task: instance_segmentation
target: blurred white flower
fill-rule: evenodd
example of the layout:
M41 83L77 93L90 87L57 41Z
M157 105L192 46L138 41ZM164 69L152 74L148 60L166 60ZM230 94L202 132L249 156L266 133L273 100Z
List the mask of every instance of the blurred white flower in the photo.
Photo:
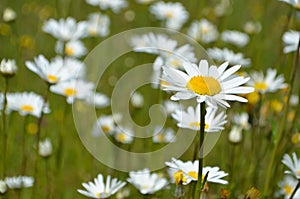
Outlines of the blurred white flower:
M207 49L207 52L210 57L216 61L223 63L223 62L228 61L230 66L237 65L241 65L245 67L249 67L251 63L251 59L249 58L244 58L244 55L241 53L234 53L233 51L226 48L221 49L219 48L211 48Z
M131 144L133 142L134 134L132 130L132 129L124 127L118 128L120 127L116 127L115 130L114 137L116 141L121 143L124 144Z
M48 106L46 105L48 104L44 105L44 100L41 96L36 94L33 92L25 92L21 93L8 93L7 98L7 112L15 111L19 112L19 114L23 116L26 115L32 115L38 118L40 117L42 112L44 109L43 105L44 106Z
M296 95L291 95L290 100L290 102L288 102L292 105L290 106L297 106L299 102L299 97ZM1 103L1 99L0 101ZM0 108L1 110L1 106Z
M292 194L298 182L298 181L291 176L284 176L284 180L280 181L278 184L278 185L280 188L280 190L275 194L281 195L279 196L284 196L284 199L290 199L290 197ZM298 190L294 196L293 198L295 199L300 198L300 191L298 188Z
M144 103L144 98L142 94L138 92L134 92L131 96L130 101L133 107L139 108L143 107Z
M292 6L298 10L300 10L300 0L278 0L284 2Z
M129 178L126 180L133 185L138 189L141 194L153 194L158 191L164 188L168 183L168 181L167 180L156 173L153 173L151 174L149 169L145 168L145 169L137 171L133 171L129 172Z
M250 39L248 35L244 33L238 31L232 30L226 30L221 33L221 37L222 41L229 43L241 48L248 44Z
M126 198L130 196L130 189L125 187L125 188L117 192L116 197L116 199L122 199Z
M126 0L86 0L87 3L93 6L99 6L101 10L105 10L110 9L115 13L119 13L121 9L125 8L129 5L128 4Z
M49 138L47 138L43 141L40 141L39 144L39 155L43 157L48 157L52 154L53 148L52 149L52 144Z
M7 183L8 188L12 189L16 189L27 188L32 187L34 183L34 179L32 177L26 176L19 176L15 177L6 177L5 179L6 185Z
M210 22L206 19L202 19L199 21L194 21L189 28L187 33L190 36L197 41L198 41L205 44L213 42L217 40L219 35L217 28L214 24Z
M259 22L249 21L245 23L244 26L244 31L249 34L253 34L258 33L261 31L262 27L260 23Z
M167 113L169 115L176 111L176 110L180 109L181 106L180 105L178 102L169 100L165 100L163 104L163 106L164 106Z
M62 82L51 86L50 89L51 92L61 95L66 96L68 105L73 103L75 99L83 100L87 98L93 93L94 85L93 83L85 81L86 80L76 79L78 80L73 79L71 80Z
M43 27L43 31L50 34L51 35L57 39L63 41L77 40L81 38L83 38L87 36L87 23L82 21L77 23L76 20L71 17L66 18L68 19L59 19L59 21L58 21L54 19L50 19L46 21Z
M286 154L283 156L282 163L287 166L290 170L286 170L285 173L285 174L289 174L293 176L299 180L300 180L300 159L298 159L296 154L295 151L292 155L292 159L288 154Z
M92 134L94 137L98 137L102 135L102 133L108 134L112 134L115 130L116 128L114 118L112 115L107 116L105 115L101 116L100 116L95 123L92 130Z
M169 143L174 142L176 138L174 130L171 128L163 129L165 128L160 127L156 127L154 131L154 136L153 134L152 141L155 143Z
M159 20L161 20L165 22L166 29L167 28L169 28L177 30L181 29L184 23L188 20L189 14L186 10L182 5L182 4L178 2L172 3L174 2L166 2L160 1L150 6L150 13L151 13Z
M3 59L0 64L0 74L4 76L8 76L7 77L15 75L16 71L17 73L17 68L16 61L11 59L5 60L7 59Z
M88 28L87 26L88 34L91 36L95 36L106 37L110 32L110 20L108 16L103 14L97 13L93 13L88 16L88 20L87 22Z
M200 128L200 104L198 103L196 107L189 106L186 111L180 110L176 110L172 115L173 118L178 122L177 125L178 127L183 128L194 130L199 130ZM224 126L227 122L226 117L227 119L227 117L224 111L222 111L219 113L217 113L217 109L215 109L211 107L207 107L206 109L205 122L205 132L218 132L224 129Z
M233 119L233 123L242 128L243 129L248 130L250 127L250 125L248 121L249 121L249 117L248 113L244 112L240 113L238 113L234 114Z
M233 143L238 143L242 141L242 128L240 126L236 126L234 125L231 129L228 136L229 141Z
M67 56L79 58L83 56L87 53L87 50L84 45L80 40L72 40L65 43L65 44L61 41L57 41L55 48L56 53Z
M290 31L285 32L282 37L282 39L285 45L284 50L283 48L284 53L288 53L296 51L297 49L300 37L300 31L288 30Z
M251 79L247 84L254 87L256 91L262 94L269 92L275 92L280 89L286 88L288 84L284 83L284 76L282 75L278 75L280 76L276 77L277 72L276 69L270 69L270 67L267 71L267 73L265 77L263 73L264 72L252 72L250 76L251 76Z
M91 95L85 99L87 103L95 106L95 108L101 108L106 107L110 105L110 98L108 97L104 94L98 92L94 93L91 93Z
M221 2L216 5L214 9L216 16L221 17L225 15L226 13L230 12L232 5L231 6L231 1L229 0L221 0Z
M7 186L5 181L1 180L0 181L0 194L4 194L7 190Z
M137 3L144 4L149 4L155 1L158 1L156 0L136 0Z
M16 19L17 15L15 11L11 8L7 7L9 8L5 8L3 12L3 21L6 22L10 22Z
M114 194L127 184L126 183L121 181L120 181L116 178L111 179L111 177L109 174L106 179L106 183L104 183L103 175L102 174L98 174L98 175L94 180L93 182L83 183L82 182L82 186L87 190L83 190L79 189L77 191L81 194L91 198L108 198L112 195Z

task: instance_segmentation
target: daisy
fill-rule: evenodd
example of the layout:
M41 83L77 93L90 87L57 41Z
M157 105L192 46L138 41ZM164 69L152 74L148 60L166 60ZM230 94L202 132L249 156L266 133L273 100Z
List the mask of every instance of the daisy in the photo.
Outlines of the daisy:
M197 41L198 41L205 44L213 42L217 40L219 35L218 31L216 26L207 20L206 19L202 19L199 21L194 21L189 28L187 33L190 36Z
M7 186L5 182L6 181L0 180L0 194L4 194L7 190Z
M78 58L84 56L87 52L87 50L84 45L80 40L73 40L69 41L64 44L63 42L59 41L56 44L55 49L56 53L63 55L70 56L70 57L74 57Z
M6 177L5 180L6 185L7 183L8 188L12 189L16 189L27 188L32 187L34 183L34 179L32 177L26 176L20 176L16 177Z
M264 76L263 72L253 72L251 75L251 79L247 84L255 88L255 91L260 92L258 93L264 94L270 92L275 92L280 89L286 88L288 84L284 83L284 79L283 75L278 75L280 76L276 77L277 72L276 69L271 69L269 68L265 77Z
M11 59L5 60L7 59L3 59L0 64L0 74L4 76L9 76L7 77L11 76L15 75L15 74L17 70L17 68L16 61Z
M94 126L92 131L92 135L95 137L99 137L103 133L108 134L112 134L115 130L116 128L114 118L112 115L106 116L105 114L104 116L100 116L97 120Z
M237 113L233 115L233 123L234 123L243 129L248 130L250 127L250 123L247 121L249 121L249 117L248 113L244 112L240 113Z
M119 13L121 9L126 8L128 4L126 0L86 0L87 3L93 6L99 6L101 10L113 9L111 10L115 13Z
M129 178L126 180L133 185L139 190L141 194L153 194L158 191L164 188L168 183L168 181L164 178L155 173L150 174L150 170L145 168L145 169L137 171L133 171L129 172Z
M142 94L138 92L134 92L131 96L130 101L133 107L140 108L144 106L144 98Z
M3 21L5 22L9 22L13 21L17 18L17 14L16 13L12 8L8 7L4 9L3 14Z
M250 39L248 35L244 33L238 31L230 30L226 30L222 32L221 37L222 41L229 43L241 48L248 44Z
M259 22L249 21L245 23L244 27L244 31L249 34L259 33L261 31L262 27L260 23Z
M77 60L72 58L68 58L68 57L64 59L62 57L58 57L54 58L50 63L43 55L39 55L38 57L34 58L34 62L26 61L25 63L28 69L35 73L48 83L51 84L55 84L61 82L67 81L72 79L81 78L85 75L85 65L81 62Z
M165 164L170 167L171 171L170 174L172 174L171 177L176 184L179 184L180 182L184 185L188 184L192 181L197 181L198 179L198 168L199 162L200 161L196 160L193 162L191 161L183 162L174 158L172 158L172 162L166 162ZM228 184L228 181L221 179L222 178L229 175L225 172L220 170L219 167L210 167L208 166L203 168L202 173L202 175L203 180L205 176L208 172L207 182L217 183L222 184Z
M218 48L211 48L207 49L207 51L208 55L214 60L219 62L223 62L228 61L230 66L237 65L241 65L246 67L250 65L251 64L251 60L248 58L244 58L244 55L241 53L234 53L233 51L226 48L222 49Z
M209 67L207 60L201 60L198 67L196 64L185 62L184 67L186 73L179 70L164 66L163 69L163 75L162 79L170 85L164 85L164 90L177 92L171 98L171 100L181 100L190 99L196 97L198 103L205 102L212 106L216 106L218 104L224 107L230 107L226 100L234 101L247 102L248 101L244 98L233 94L243 94L252 92L255 90L251 87L239 86L249 81L250 78L246 78L233 74L237 71L242 67L239 65L234 66L226 70L228 66L228 61L217 67L213 65Z
M83 38L87 36L87 23L85 22L78 22L77 24L76 20L71 17L66 18L68 19L59 19L59 21L58 21L54 19L50 19L46 21L43 27L43 31L50 34L51 35L57 39L63 41L77 40L81 38Z
M283 48L284 53L288 53L296 51L297 49L300 37L300 33L299 31L289 30L289 31L284 33L282 37L282 39L285 45L284 50Z
M239 126L234 125L231 129L228 135L228 137L229 141L233 143L237 143L241 142L242 138L242 128Z
M108 175L106 179L106 183L104 183L103 175L102 174L98 174L98 175L95 179L94 177L94 182L82 183L82 186L87 190L83 190L79 189L77 191L81 194L91 198L107 198L114 194L127 184L126 183L121 181L120 181L116 178L111 179L111 176Z
M114 137L116 141L121 143L124 144L131 144L133 141L134 136L133 136L134 134L132 130L132 129L121 127L123 128L118 128L118 126L115 130Z
M67 97L67 103L72 104L76 98L77 99L83 100L85 99L91 95L93 93L94 85L93 83L85 81L86 80L77 79L79 80L72 79L72 80L59 83L51 86L50 89L51 92L62 95Z
M160 1L150 6L150 13L151 13L159 20L161 20L165 22L165 26L172 29L179 30L187 20L188 20L189 14L184 7L183 7L181 3L177 2L176 3L170 2L165 3L167 2Z
M52 153L53 150L51 142L49 138L46 138L44 141L40 141L39 144L39 155L43 157L49 157Z
M172 114L174 112L178 109L180 109L180 104L178 102L169 100L165 100L163 103L163 105L168 115Z
M186 112L181 110L176 110L172 115L173 118L178 122L177 126L181 128L185 128L195 130L199 130L200 128L200 104L198 103L196 107L197 108L195 108L191 106L188 107ZM211 107L207 107L206 109L205 122L205 132L218 132L224 129L224 125L227 123L226 118L227 117L224 111L223 111L218 114L217 113L217 109L215 109Z
M7 96L7 112L15 111L19 112L19 114L23 116L28 115L32 115L38 118L41 116L42 111L49 108L46 108L46 104L44 108L44 100L41 96L36 94L32 92L24 92L22 93L9 93Z
M99 13L93 13L88 16L87 26L88 24L87 30L89 35L92 36L97 36L106 37L108 34L109 36L110 28L109 30L110 24L110 20L108 16L107 15L103 15Z
M278 0L284 2L294 7L298 10L300 10L300 0Z
M299 180L300 180L300 159L298 159L296 153L293 153L292 156L292 158L287 154L284 155L282 161L283 164L287 166L290 170L289 171L285 171L285 174L289 174L293 176Z
M278 183L278 185L280 188L280 189L276 194L283 196L284 196L284 199L290 199L290 197L292 194L298 182L298 181L293 178L294 177L289 176L285 176L283 180ZM300 198L300 190L298 190L294 196L293 198Z
M153 134L152 141L155 143L169 143L174 142L176 138L174 130L171 128L164 129L161 127L156 127L154 131L154 136Z
M91 95L86 98L86 101L87 103L95 106L95 108L101 108L106 107L110 105L110 99L107 95L97 92L95 93L91 93Z

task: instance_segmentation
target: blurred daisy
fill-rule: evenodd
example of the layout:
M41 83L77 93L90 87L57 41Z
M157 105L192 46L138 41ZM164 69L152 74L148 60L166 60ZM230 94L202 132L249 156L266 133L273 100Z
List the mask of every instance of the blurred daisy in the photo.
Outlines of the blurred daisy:
M259 22L249 21L245 23L244 26L244 31L249 34L253 34L258 33L261 31L262 27L260 23Z
M4 194L7 190L7 186L5 181L1 180L0 181L0 194Z
M87 30L89 35L94 37L97 36L106 37L110 32L110 20L108 16L107 15L103 15L99 13L93 13L95 14L90 14L88 17L87 26L88 24Z
M248 121L249 121L249 117L248 113L244 112L240 113L237 113L233 115L233 123L237 125L243 129L248 130L250 127L250 125Z
M193 162L191 161L183 162L174 158L172 158L172 162L165 162L165 163L171 170L170 174L174 173L171 175L172 181L176 183L178 185L180 181L184 186L188 184L192 181L197 181L198 179L198 168L199 162L200 161L196 160ZM229 175L223 171L220 171L220 167L210 167L208 166L203 168L202 175L202 180L208 172L207 182L217 183L222 184L228 184L228 181L221 179L222 178Z
M300 10L300 0L278 0L284 2L292 6L298 10Z
M229 43L241 48L248 44L250 39L248 35L244 33L238 31L230 30L226 30L222 32L221 37L222 41Z
M195 130L199 130L200 128L200 104L198 103L196 107L197 108L195 108L191 106L188 107L186 112L181 110L176 110L172 115L173 118L178 122L177 126L181 128L185 128ZM215 109L211 107L207 107L206 109L205 122L205 132L218 132L224 129L224 125L227 123L226 117L227 117L224 111L223 111L218 114L217 113L217 109Z
M0 74L4 76L9 76L7 77L11 76L15 75L15 74L17 70L17 68L16 61L11 59L5 60L7 59L3 59L0 64Z
M50 87L50 91L57 94L62 95L67 97L67 102L68 104L72 104L76 98L77 99L83 100L87 98L93 93L94 85L93 83L78 79L78 80L73 79L73 80L63 82L53 85Z
M288 176L284 176L284 180L280 181L278 184L278 185L280 188L280 190L275 194L281 195L279 196L284 196L284 199L290 199L291 196L298 182L298 181L293 178L294 177ZM300 198L300 191L298 188L298 190L294 196L293 198Z
M32 187L34 183L34 179L32 177L26 176L19 176L15 177L6 177L5 179L6 185L7 183L8 188L12 189L16 189L27 188Z
M178 102L169 100L165 100L163 104L163 106L164 106L167 113L169 115L176 111L178 109L180 109L180 104Z
M149 4L157 0L136 0L137 3L144 4Z
M17 16L16 12L12 9L12 8L8 7L4 9L3 14L3 21L6 22L10 22L15 20Z
M115 130L116 128L114 118L112 115L107 116L105 115L99 117L94 125L92 132L92 135L95 137L99 137L103 133L108 134L112 134Z
M54 58L50 63L43 55L39 55L38 57L34 58L34 62L26 61L25 65L26 63L27 68L38 75L44 80L50 84L55 84L61 82L67 81L72 79L81 78L85 75L85 65L81 62L77 60L72 58L68 58L68 57L64 59L62 57L58 57Z
M197 41L198 41L205 44L213 42L217 40L219 35L218 31L216 26L207 20L206 19L202 19L199 21L194 21L189 28L187 33L190 36Z
M58 21L54 19L50 19L46 21L43 27L43 31L50 34L51 35L57 39L63 41L77 40L81 38L83 38L87 36L87 23L82 21L77 23L76 20L71 17L66 18L68 19L59 19L59 21Z
M144 98L142 94L138 92L134 92L131 96L130 101L133 107L138 108L139 108L143 107L144 103Z
M163 129L165 128L160 127L156 127L154 131L154 136L153 134L152 141L155 143L169 143L174 142L176 137L175 134L174 130L171 128Z
M41 96L36 94L32 92L24 92L22 93L9 93L7 96L7 112L15 111L19 112L19 114L23 116L28 115L32 115L39 118L41 114L44 109L44 100Z
M239 65L234 66L226 70L228 66L228 61L217 67L213 65L209 66L207 60L201 60L198 67L196 64L185 62L184 66L186 73L170 67L163 67L163 75L162 79L170 85L164 85L164 90L177 92L171 98L171 100L183 100L190 99L196 97L198 103L205 102L211 106L216 106L218 104L224 107L230 107L226 100L243 102L247 102L246 99L234 94L243 94L252 92L255 90L251 87L240 86L249 81L250 78L246 78L233 74L236 72L242 67Z
M282 37L282 39L285 45L284 50L283 48L284 53L288 53L296 51L297 49L300 37L300 33L299 31L289 30L289 31L284 33Z
M242 141L242 127L234 125L233 125L228 135L228 138L230 142L234 143L238 143Z
M278 75L280 76L276 77L277 72L276 69L271 69L269 68L265 77L264 76L263 72L253 72L251 75L251 79L247 84L254 87L256 91L262 94L264 94L268 92L275 92L280 89L286 88L288 84L284 83L284 79L283 75Z
M87 3L93 6L99 6L101 10L113 9L111 10L115 13L119 13L121 9L126 8L128 4L126 0L86 0Z
M237 65L241 65L245 67L247 67L251 64L251 60L248 58L244 58L244 55L241 53L234 53L233 51L226 48L222 49L218 48L208 48L207 51L208 55L214 60L219 62L223 62L228 61L230 66Z
M111 179L111 176L108 175L106 179L106 183L104 183L103 175L102 174L98 174L98 175L95 179L94 177L94 182L82 183L82 186L87 190L83 190L79 189L77 191L81 194L91 198L108 198L112 195L114 194L127 184L126 183L121 181L120 181L116 178Z
M69 41L64 44L63 42L59 41L56 44L55 49L56 53L67 56L79 58L83 56L87 53L87 50L84 45L80 40L72 40L70 41Z
M181 3L177 2L176 3L170 2L165 3L167 2L160 1L150 6L150 13L151 13L159 20L161 20L165 22L165 26L172 29L179 30L188 19L189 15L189 14L182 5Z
M141 194L153 194L158 191L164 188L168 183L168 181L164 178L155 173L150 174L150 170L145 168L145 169L137 171L133 171L129 172L129 178L126 180L133 185L139 190Z
M300 159L298 159L296 153L293 153L292 156L292 158L287 154L284 155L282 161L283 164L287 166L290 170L285 171L285 174L289 174L293 176L299 180L300 180Z
M299 102L299 97L296 95L291 95L290 100L289 102L291 106L297 106ZM1 103L1 99L0 101Z
M43 141L40 141L39 144L39 155L43 157L48 157L52 154L53 148L52 149L52 144L49 138L47 138Z
M97 108L101 108L106 107L110 105L110 98L104 94L98 92L96 93L91 93L91 95L90 96L86 98L86 102L89 104L93 105Z
M124 144L131 144L133 142L134 134L132 130L132 129L121 127L123 128L118 128L118 126L115 130L114 137L116 141L121 143Z

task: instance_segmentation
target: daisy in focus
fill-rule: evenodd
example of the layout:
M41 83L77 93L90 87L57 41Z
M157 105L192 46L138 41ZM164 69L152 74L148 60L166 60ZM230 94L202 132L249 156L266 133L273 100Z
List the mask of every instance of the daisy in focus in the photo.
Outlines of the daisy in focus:
M296 153L293 153L292 156L292 158L287 154L284 155L282 161L283 164L287 166L290 170L285 171L285 174L289 174L293 176L299 180L300 180L300 159L298 159Z
M171 2L167 2L159 1L161 2L154 3L150 8L150 13L151 13L159 20L163 20L161 21L165 22L165 27L177 30L179 30L188 19L189 18L189 14L186 10L181 3L177 2L175 3Z
M246 102L248 101L244 98L234 94L244 94L253 92L254 88L251 87L241 86L250 80L249 76L247 78L233 74L241 68L240 64L227 69L228 65L228 61L224 63L218 67L213 65L211 67L206 60L201 60L198 66L196 64L185 62L183 66L186 72L186 73L176 69L170 67L164 66L162 79L170 85L164 85L164 90L168 91L172 91L176 92L171 98L171 100L184 100L194 98L196 97L198 103L205 102L209 105L215 107L218 105L225 107L231 107L227 102L227 100L233 101Z
M238 31L230 30L226 30L221 33L221 37L222 41L223 41L230 44L234 45L240 48L241 48L247 45L248 44L250 39L248 35L244 33Z
M300 37L300 33L299 31L289 30L289 31L284 33L282 37L283 43L284 41L285 46L283 50L284 54L285 53L295 52L297 49Z
M195 108L191 106L187 107L187 111L177 110L172 114L172 117L178 122L177 125L178 127L183 128L194 130L199 130L200 128L200 105L199 102ZM226 118L227 117L224 111L223 111L218 114L217 113L217 109L215 109L211 107L207 107L206 109L205 122L205 132L218 132L224 129L224 125L227 123Z
M126 8L128 4L126 0L86 0L87 3L93 6L99 6L100 9L103 10L111 9L114 13L119 13L121 9Z
M190 36L197 41L198 41L205 44L213 42L217 40L219 35L218 31L216 26L207 20L206 19L202 19L199 21L194 21L189 28L187 33Z
M91 198L107 198L114 194L127 184L124 182L120 181L116 178L111 179L111 176L107 176L106 181L106 183L104 183L103 175L102 174L98 174L98 175L94 180L94 182L82 183L82 186L87 190L83 190L79 189L77 191L81 194Z
M160 176L156 173L150 173L150 170L145 168L145 169L137 171L133 171L129 172L129 178L126 180L133 185L138 189L141 194L153 194L158 191L164 188L168 183L168 181L164 178Z

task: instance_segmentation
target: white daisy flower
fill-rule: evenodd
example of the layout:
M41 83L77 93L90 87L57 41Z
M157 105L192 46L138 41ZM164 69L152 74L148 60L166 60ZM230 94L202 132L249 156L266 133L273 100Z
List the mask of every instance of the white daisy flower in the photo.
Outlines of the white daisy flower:
M116 141L121 143L124 144L130 144L132 143L134 138L134 134L132 130L132 129L121 127L123 128L118 128L118 126L115 130L114 137Z
M26 61L26 64L27 68L38 75L44 80L50 84L54 84L70 80L84 77L85 73L85 65L81 62L75 59L71 58L68 57L64 59L62 57L58 57L54 58L50 63L43 55L39 55L38 57L34 58L34 62Z
M97 108L101 108L106 107L110 105L110 98L104 94L97 92L95 93L91 93L91 95L90 96L86 98L86 102L89 104L93 105Z
M152 141L155 143L169 143L174 142L176 138L174 130L172 128L162 129L162 127L156 127L154 131L154 136L153 134Z
M275 194L282 196L284 196L284 199L290 199L290 197L292 194L298 182L298 181L291 176L284 176L284 180L283 180L278 183L278 185L280 188L280 190ZM300 198L300 190L298 190L294 196L295 199Z
M294 7L298 10L300 10L300 0L278 0L284 2Z
M208 55L214 60L219 62L223 62L228 61L230 66L237 65L241 65L246 67L250 66L251 62L251 59L249 58L244 58L244 55L241 53L234 53L233 51L226 48L222 49L218 48L211 48L207 49L207 51Z
M84 45L80 40L72 40L65 43L65 44L61 41L57 41L55 48L56 53L67 56L79 58L83 56L87 53L87 50Z
M3 59L0 64L0 74L4 76L11 76L15 75L16 71L17 73L17 68L16 61L11 59L5 60L7 59Z
M115 13L119 13L121 9L125 8L129 5L128 4L126 0L86 0L87 3L93 6L99 6L101 10L105 10L110 9Z
M49 138L47 138L43 141L40 141L39 144L39 155L43 157L49 157L52 153L53 149L52 144Z
M226 30L222 32L221 37L222 41L229 43L241 48L248 44L250 39L248 35L244 33L238 31L230 30Z
M188 184L192 181L197 181L198 179L199 163L198 159L193 162L191 161L183 162L174 158L172 158L172 162L165 162L166 165L170 167L171 171L170 172L172 181L178 184L183 183L181 184L186 185ZM222 184L228 184L228 181L221 179L222 178L229 175L223 171L222 170L221 172L219 167L213 167L207 166L203 168L202 173L202 180L208 172L207 182L217 183Z
M133 107L140 108L144 106L144 98L142 94L138 92L134 92L131 96L130 101Z
M201 60L198 67L196 64L185 62L184 66L186 73L176 69L169 67L163 66L163 75L162 79L170 85L164 85L164 90L177 92L171 98L171 100L183 100L190 99L196 97L198 103L205 102L211 106L215 106L218 104L224 107L230 107L226 100L243 102L247 102L246 99L234 94L244 94L249 93L255 90L251 87L240 86L246 83L250 78L246 78L233 74L236 72L242 67L239 65L234 66L226 70L228 66L228 61L217 67L213 65L209 66L207 60Z
M114 194L127 184L126 183L121 181L120 181L116 178L111 179L111 176L108 175L106 179L106 183L104 183L103 175L102 174L98 174L98 175L95 179L94 177L94 182L82 183L82 186L87 190L83 190L79 189L77 191L81 194L91 198L108 198L112 195Z
M12 9L12 8L8 7L4 9L3 14L3 21L6 22L10 22L15 20L17 16L16 12Z
M170 2L164 2L160 1L150 6L150 13L151 13L159 20L161 20L165 22L165 26L172 29L179 30L188 19L189 18L189 14L186 10L182 5L181 3L177 2L176 3Z
M58 21L54 19L50 19L46 21L43 27L43 31L50 34L51 35L57 39L63 41L77 40L81 38L83 38L87 36L87 23L82 21L77 23L76 20L71 17L66 18L68 19L59 19L59 21Z
M86 99L88 97L93 93L94 85L93 83L78 79L79 80L72 79L72 80L59 83L51 86L50 89L51 92L62 95L67 97L67 103L72 104L76 98L77 99L83 100Z
M298 44L300 37L300 31L288 30L290 31L285 32L282 37L283 43L284 41L285 46L283 50L284 53L288 53L293 52L297 50Z
M233 115L233 123L237 125L243 129L248 130L250 128L249 117L248 113L244 112L240 113L237 113Z
M283 164L287 166L290 170L285 171L285 174L289 174L293 176L299 180L300 180L300 159L298 159L296 153L293 153L292 156L292 158L287 154L284 155L282 161Z
M1 180L0 181L0 194L4 194L7 190L7 186L5 181Z
M88 20L87 23L88 25L87 30L89 35L92 36L98 36L105 37L109 35L110 31L110 20L108 16L107 15L103 15L99 13L93 13L88 16Z
M217 27L206 19L202 19L199 21L194 21L189 28L187 32L187 34L197 41L198 41L205 44L213 42L217 40L219 35L217 28Z
M99 117L94 125L92 132L92 134L94 137L98 137L102 135L102 132L108 134L112 134L115 130L116 128L114 118L112 115L107 116L105 115Z
M275 92L280 89L286 88L288 84L284 83L284 79L283 75L278 75L280 76L276 77L277 72L276 69L271 69L269 68L265 77L262 71L258 72L253 72L251 75L251 79L247 84L254 87L256 91L261 93L264 94L268 92Z
M181 106L180 105L178 102L169 100L165 100L163 103L163 107L164 106L167 113L169 115L176 111L176 110L180 109Z
M298 95L291 95L290 100L289 102L291 106L297 106L299 102L299 98ZM0 98L0 102L1 104L1 100ZM1 110L1 106L0 104L0 108ZM1 99L1 95L0 97Z
M249 21L245 23L244 26L244 31L249 34L259 33L261 31L262 27L260 23L259 22Z
M24 92L22 93L9 93L7 96L7 112L10 113L11 111L15 111L19 112L19 114L23 116L26 115L32 115L39 118L41 115L42 111L46 108L42 106L44 106L44 100L41 96L36 94L32 92Z
M34 179L32 177L26 176L19 176L15 177L6 177L5 179L6 185L7 183L8 188L12 189L16 189L27 188L32 187L34 183Z
M228 135L228 138L230 142L234 143L238 143L242 141L242 127L234 125L231 129Z
M198 103L196 107L197 108L195 108L191 106L188 107L186 112L182 110L176 110L172 115L173 118L178 122L177 126L181 128L185 128L195 130L199 130L200 128L200 104ZM227 119L227 117L224 111L223 111L218 114L217 113L217 109L215 109L211 107L207 107L206 109L205 122L205 132L218 132L224 129L224 126L227 122L226 117Z
M129 172L129 178L126 180L133 185L139 190L141 194L153 194L158 191L164 188L168 183L168 181L167 180L156 173L150 173L150 170L145 168L145 169L137 171L133 171Z

